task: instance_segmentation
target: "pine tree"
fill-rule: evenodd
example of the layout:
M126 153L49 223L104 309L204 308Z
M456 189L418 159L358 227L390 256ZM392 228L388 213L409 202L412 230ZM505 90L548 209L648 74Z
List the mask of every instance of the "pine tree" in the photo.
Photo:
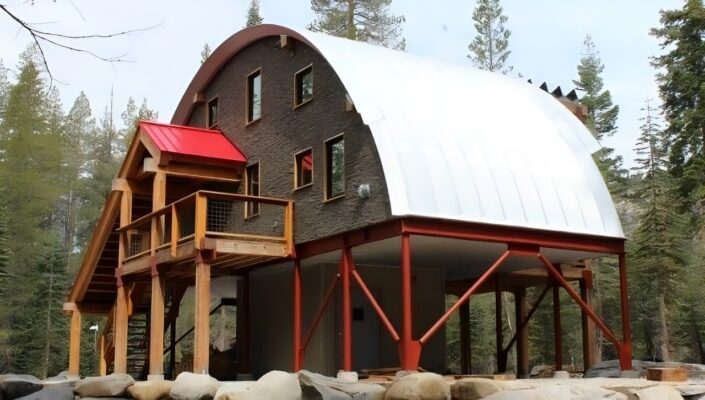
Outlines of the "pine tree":
M405 21L405 17L391 14L389 10L392 0L311 0L311 7L317 16L316 20L308 26L310 30L353 40L357 40L400 50L405 50L405 40L401 35L402 25Z
M664 137L656 120L655 111L647 100L644 110L645 115L642 119L641 133L635 149L637 155L635 171L641 178L636 190L643 206L639 216L639 224L633 236L633 251L634 267L638 281L642 286L636 294L643 296L640 302L649 309L644 315L652 317L647 326L653 329L649 336L653 341L652 346L646 346L655 352L652 356L665 361L671 361L673 349L672 333L670 328L672 317L670 312L673 305L676 277L686 263L687 249L685 219L674 210L674 200L670 192L671 180L667 172L667 164Z
M0 124L4 117L7 100L10 87L11 86L9 81L8 74L8 69L4 65L2 59L0 59ZM2 137L0 137L0 141L2 141ZM0 143L0 149L2 146Z
M65 162L64 173L61 180L64 190L56 209L58 230L68 258L66 264L69 269L75 259L71 259L77 244L77 232L82 204L80 193L90 172L91 147L96 132L95 120L92 115L89 101L85 93L81 92L74 102L73 106L67 115L64 128Z
M705 44L702 33L705 29L705 9L701 0L687 0L683 8L674 10L662 10L660 14L660 27L651 30L651 34L660 40L660 47L667 52L652 59L652 65L658 69L657 76L664 115L667 124L665 129L669 154L670 171L677 180L679 198L685 200L686 207L704 196L705 180L705 99L702 95L702 89L705 84Z
M245 27L250 27L258 25L262 23L263 19L260 15L260 4L259 0L251 0L247 13L247 19Z
M205 63L206 59L207 60L211 53L211 50L208 44L209 43L205 43L203 48L200 54L201 56L201 64Z
M619 112L619 106L612 103L611 94L609 90L604 89L604 84L601 74L604 68L591 36L587 35L584 42L585 46L585 52L578 65L578 80L574 81L579 91L585 92L580 101L589 110L584 123L598 141L611 136L617 131L617 120ZM614 150L611 148L604 147L593 156L608 186L613 194L617 193L623 188L626 171L622 167L622 156L613 156Z
M479 0L475 9L472 17L477 34L468 47L470 52L467 57L471 59L477 68L493 72L500 72L506 74L514 68L507 63L511 52L508 48L511 31L505 28L504 26L508 19L504 14L499 0Z
M0 324L10 329L7 340L6 360L12 371L21 372L35 371L39 361L31 355L20 343L37 334L36 325L23 319L32 305L34 289L40 280L34 272L50 244L56 243L54 227L54 210L61 192L60 182L64 159L62 142L63 116L56 91L49 90L33 60L31 48L21 56L17 82L11 86L8 92L5 115L0 126L1 136L5 139L3 145L3 159L0 165L0 187L4 187L3 202L8 212L6 216L7 248L9 252L7 268L12 280L8 286L7 302L2 304L6 314Z
M137 106L134 99L130 97L125 109L121 115L122 120L124 125L123 129L118 131L118 138L119 148L116 157L121 158L125 155L127 149L133 138L140 120L158 120L158 112L150 109L145 98L139 108Z

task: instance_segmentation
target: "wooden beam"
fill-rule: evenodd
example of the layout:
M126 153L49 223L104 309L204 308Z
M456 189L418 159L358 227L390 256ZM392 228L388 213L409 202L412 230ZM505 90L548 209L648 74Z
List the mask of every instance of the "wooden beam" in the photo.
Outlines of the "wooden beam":
M105 356L106 356L105 352L106 348L106 337L103 335L98 336L97 349L97 369L96 373L100 376L104 376L107 375L107 364Z
M128 301L127 288L123 286L119 286L117 289L117 295L115 307L115 316L113 320L114 326L114 373L127 373L127 333L128 327Z
M104 206L103 210L89 242L78 273L69 294L68 299L69 302L78 302L82 301L93 274L99 261L102 252L108 239L113 231L113 227L118 214L120 211L120 206L124 192L115 191L111 191Z
M146 158L143 163L143 171L146 173L155 173L159 171L166 173L169 176L181 177L191 179L203 180L211 182L221 182L236 183L240 182L241 170L241 166L229 165L206 165L195 163L171 163L164 165L160 165L152 158Z
M196 258L195 273L196 278L195 293L194 355L193 366L193 373L207 374L209 370L209 335L210 291L210 260L204 260L203 253L199 251Z
M158 271L156 261L156 248L160 246L165 234L165 216L152 219L151 230L151 295L150 320L149 365L149 373L148 380L164 380L163 364L164 342L164 322L165 314L163 280ZM152 210L155 211L162 209L166 203L166 178L165 173L161 171L157 171L154 176L153 187Z
M206 238L204 242L204 248L214 250L219 254L224 254L229 253L255 255L277 257L286 257L288 253L288 248L286 243L275 243L257 240L237 239Z
M80 376L80 356L81 324L81 315L80 310L76 309L71 312L69 355L69 376Z
M152 276L152 285L150 315L150 330L149 353L149 373L148 380L164 380L163 364L164 344L164 326L165 310L164 303L163 278L156 274Z

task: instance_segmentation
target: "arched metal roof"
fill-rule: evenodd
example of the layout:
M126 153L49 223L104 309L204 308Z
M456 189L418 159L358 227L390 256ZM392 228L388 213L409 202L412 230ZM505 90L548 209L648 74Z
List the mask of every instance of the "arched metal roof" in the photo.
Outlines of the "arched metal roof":
M623 238L622 228L607 188L591 156L600 146L582 123L549 94L520 80L463 66L446 64L407 53L306 31L298 31L275 25L261 25L237 33L223 43L197 73L176 110L172 123L184 124L190 113L194 96L204 89L217 72L235 53L248 44L267 36L288 35L312 46L328 61L343 83L363 120L369 127L379 153L386 180L392 214L398 216L408 215Z

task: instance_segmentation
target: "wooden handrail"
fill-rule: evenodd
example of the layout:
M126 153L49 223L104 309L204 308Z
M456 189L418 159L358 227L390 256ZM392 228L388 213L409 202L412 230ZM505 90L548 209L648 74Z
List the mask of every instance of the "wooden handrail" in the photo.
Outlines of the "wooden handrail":
M197 191L162 208L145 215L133 221L129 224L119 228L118 231L126 231L147 222L151 221L152 218L164 215L174 207L186 202L200 195L204 196L208 199L230 200L234 200L246 202L255 202L259 203L286 206L288 207L292 201L287 199L254 196L238 194L227 193L207 191Z
M142 255L146 252L169 247L172 257L176 256L178 243L180 239L180 218L193 218L194 224L193 240L195 249L201 249L205 238L210 235L218 236L224 233L207 232L207 221L208 199L217 200L260 203L282 206L284 214L284 230L281 236L273 237L267 237L268 240L283 240L287 245L287 252L290 256L294 251L294 230L293 226L294 220L294 202L289 199L284 199L208 191L197 191L189 195L141 217L119 228L121 246L127 246L129 241L127 236L129 231L144 227L151 237L153 228L148 228L149 223L153 224L156 219L171 216L170 240L155 245L150 238L149 249L125 258L123 262ZM192 201L194 205L194 211L192 217L180 215L177 208ZM247 235L253 238L257 235ZM124 254L128 253L127 247Z

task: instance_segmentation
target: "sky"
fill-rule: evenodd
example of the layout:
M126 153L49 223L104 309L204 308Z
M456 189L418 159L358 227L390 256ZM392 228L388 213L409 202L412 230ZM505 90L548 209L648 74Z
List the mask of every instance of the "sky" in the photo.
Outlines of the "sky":
M71 44L105 57L118 57L126 61L107 63L85 54L68 51L48 45L44 46L51 71L56 80L66 111L82 90L88 95L95 116L102 116L113 89L116 120L131 96L139 102L146 98L151 108L158 110L160 121L169 122L179 100L200 65L200 53L205 43L214 48L243 27L249 0L117 0L2 0L16 15L44 30L72 35L101 34L152 27L147 30L108 39L86 39ZM564 93L574 88L572 81L577 78L577 65L583 53L585 35L591 35L604 65L603 77L605 86L620 109L617 134L602 143L624 156L626 167L633 166L633 149L637 136L645 98L658 99L655 71L649 64L649 58L662 53L657 40L649 35L649 29L659 25L659 10L681 8L684 0L501 0L511 33L509 46L512 52L509 61L517 74L536 83L547 82L550 89L560 85ZM475 0L393 0L391 11L406 16L403 32L409 53L450 63L470 65L467 47L475 33L471 18ZM260 0L263 21L303 30L315 17L308 0ZM6 66L12 68L17 65L19 55L31 41L29 35L4 14L0 14L0 57ZM507 100L507 112L511 114L511 99Z

